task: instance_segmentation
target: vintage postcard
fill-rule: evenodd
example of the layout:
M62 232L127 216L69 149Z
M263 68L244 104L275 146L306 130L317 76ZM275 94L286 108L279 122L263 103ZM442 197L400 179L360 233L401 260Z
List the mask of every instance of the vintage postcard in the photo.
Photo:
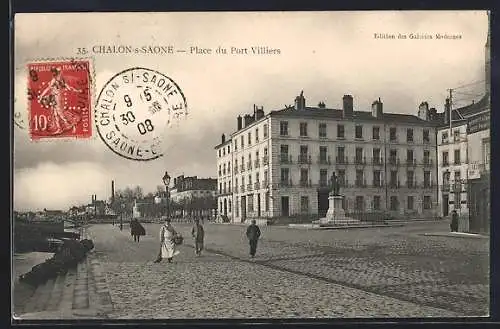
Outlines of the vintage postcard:
M490 35L488 11L345 11L341 12L230 12L17 14L14 20L15 54L13 124L14 128L12 294L14 320L51 319L175 319L416 318L490 316L490 268Z

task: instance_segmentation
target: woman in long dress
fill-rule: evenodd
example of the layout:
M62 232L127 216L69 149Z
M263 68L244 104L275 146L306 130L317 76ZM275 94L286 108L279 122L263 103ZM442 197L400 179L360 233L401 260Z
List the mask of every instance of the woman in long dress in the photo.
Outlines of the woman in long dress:
M165 259L170 263L171 263L175 255L179 254L175 247L176 247L174 240L174 238L178 235L171 224L171 219L167 218L162 226L160 230L160 234L161 248L155 263L158 263Z

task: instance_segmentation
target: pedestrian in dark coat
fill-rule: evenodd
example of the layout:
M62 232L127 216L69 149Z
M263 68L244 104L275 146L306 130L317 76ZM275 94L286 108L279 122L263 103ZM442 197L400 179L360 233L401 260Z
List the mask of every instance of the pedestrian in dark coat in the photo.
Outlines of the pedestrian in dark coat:
M141 236L145 235L145 228L141 225L137 219L132 219L131 224L130 222L131 234L134 238L134 242L139 242Z
M204 229L202 225L199 220L200 219L195 219L195 223L192 229L191 233L194 239L195 245L195 255L200 256L204 246Z
M452 232L458 232L458 214L456 210L454 210L452 211L450 227Z
M250 249L250 255L253 259L254 258L256 253L258 241L259 237L260 239L261 232L259 228L256 224L256 220L252 220L246 231L246 234L249 241Z

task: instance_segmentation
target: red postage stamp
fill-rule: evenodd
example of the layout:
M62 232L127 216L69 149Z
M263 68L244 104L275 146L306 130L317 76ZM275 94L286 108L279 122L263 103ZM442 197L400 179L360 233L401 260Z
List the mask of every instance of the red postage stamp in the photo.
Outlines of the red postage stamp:
M62 61L29 63L28 68L29 131L32 140L52 138L92 138L91 101L91 85L90 64L89 60L68 60Z

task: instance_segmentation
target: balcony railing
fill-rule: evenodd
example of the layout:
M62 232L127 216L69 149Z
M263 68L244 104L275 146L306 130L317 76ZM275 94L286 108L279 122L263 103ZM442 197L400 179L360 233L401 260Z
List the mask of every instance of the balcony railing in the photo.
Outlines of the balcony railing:
M298 163L301 164L309 164L313 161L311 161L311 156L309 155L303 154L298 156Z
M283 164L289 164L293 163L292 158L292 156L287 154L281 154L280 159L280 163Z
M269 158L267 155L263 157L263 164L266 165L269 163Z
M427 167L432 166L433 166L433 160L431 159L425 159L424 157L423 164L423 165Z
M354 160L354 164L359 165L366 165L366 158L364 157L360 157L356 156L355 158L354 156L353 162Z
M355 180L355 187L363 187L361 188L367 187L367 185L366 180Z
M300 180L299 185L302 187L308 187L312 186L311 180Z
M372 164L377 165L383 165L383 161L381 157L375 157L373 158L372 159Z
M325 165L331 165L331 158L329 155L328 157L324 156L319 156L318 159L318 164Z
M293 185L291 180L282 180L281 182L280 180L279 187L289 187L293 186Z
M399 158L391 157L389 159L389 164L395 166L399 166L400 164L400 160Z
M338 156L337 158L336 156L336 163L339 164L348 164L348 160L347 157L343 156L342 158L342 156Z

